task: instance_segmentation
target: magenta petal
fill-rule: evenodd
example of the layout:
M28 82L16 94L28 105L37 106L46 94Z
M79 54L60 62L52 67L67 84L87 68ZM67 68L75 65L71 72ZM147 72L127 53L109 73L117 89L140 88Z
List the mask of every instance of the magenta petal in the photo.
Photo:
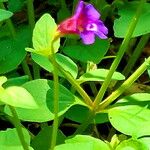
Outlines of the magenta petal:
M82 1L80 1L77 6L75 11L75 15L73 16L78 17L79 17L79 16L82 11L84 6L84 2Z
M104 33L100 32L95 32L95 33L99 38L103 39L107 39L108 38Z
M81 31L80 36L82 39L83 43L88 45L89 44L93 44L95 40L95 36L93 32L88 32L84 31L86 32L82 32Z
M105 26L102 21L99 21L96 23L98 28L98 32L102 32L102 33L107 35L108 34L108 30Z
M92 6L94 5L89 4L85 6L85 10L84 10L87 15L87 17L93 20L96 20L100 18L100 13Z

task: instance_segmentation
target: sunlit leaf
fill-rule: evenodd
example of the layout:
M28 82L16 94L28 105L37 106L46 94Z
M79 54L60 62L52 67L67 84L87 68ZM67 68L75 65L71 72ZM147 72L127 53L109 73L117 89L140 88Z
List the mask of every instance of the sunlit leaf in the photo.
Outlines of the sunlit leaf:
M87 72L81 76L78 80L80 83L88 81L104 81L107 76L107 75L109 71L108 69L95 69L97 70L92 70ZM125 78L122 74L118 72L114 72L113 77L112 75L112 80L124 80Z
M16 130L16 128L12 128L14 129L8 129L4 131L0 131L0 149L3 150L24 150L24 148L23 148L17 133ZM30 136L26 129L22 128L23 132L24 138L27 144L30 145ZM33 148L29 147L29 150L33 150Z
M9 18L14 14L11 12L6 10L0 9L0 21L1 21L5 20Z
M150 104L150 94L146 93L137 93L139 94L134 94L130 96L125 97L121 100L119 100L116 104L112 105L113 107L108 110L109 119L114 128L123 133L129 135L136 137L138 137L146 135L150 135L150 125L149 127L150 121L150 108L149 110Z
M32 39L33 43L33 48L35 49L27 48L26 49L27 51L34 52L38 54L39 54L46 56L50 56L48 55L52 54L52 47L54 50L54 52L57 52L60 45L60 40L59 38L53 42L54 39L56 34L57 29L57 25L52 17L48 14L44 14L37 22L33 31L33 35Z
M75 78L77 77L78 71L77 65L68 57L64 55L57 53L56 56L56 60L59 65L60 65L67 71ZM51 72L53 72L53 67L51 63L48 59L48 58L41 55L40 55L33 53L32 55L32 59L43 68L48 71ZM59 75L63 77L64 76L60 73L62 72L59 72Z
M53 81L49 81L44 79L40 79L36 80L30 81L24 84L23 86L33 97L35 101L39 107L37 109L33 109L17 108L16 109L18 115L21 120L37 122L43 122L51 120L53 120L54 116L53 111L53 103L54 105L53 94L54 90L53 85ZM76 97L68 90L63 86L61 85L59 85L59 116L65 113L71 106L76 104ZM12 115L11 114L8 107L6 105L5 110L5 112L10 115Z
M0 97L0 101L1 101L6 104L16 107L27 108L31 108L33 109L38 108L38 107L30 93L25 89L26 88L16 86L12 86L7 88L2 92L1 91Z
M110 148L106 143L99 139L97 139L93 137L86 135L76 135L76 136L70 139L67 139L65 142L66 144L59 145L55 147L55 150L67 150L69 149L74 150L98 150L102 149L106 150L110 150ZM68 149L66 148L68 147Z
M128 29L130 22L131 24L132 19L136 12L137 6L138 8L139 2L137 1L133 1L135 2L129 2L125 3L125 5L119 9L119 12L120 18L116 19L114 22L114 33L116 37L120 37L121 38L125 37L125 35ZM143 9L138 22L134 31L132 37L135 37L140 36L144 34L150 33L150 20L149 22L150 18L150 5L149 3L145 3L143 6Z

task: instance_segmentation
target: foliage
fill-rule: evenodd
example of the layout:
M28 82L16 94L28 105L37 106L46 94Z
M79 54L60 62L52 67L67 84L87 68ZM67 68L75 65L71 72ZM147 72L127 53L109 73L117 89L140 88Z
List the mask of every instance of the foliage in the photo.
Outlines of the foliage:
M136 1L120 0L114 0L109 2L105 0L99 0L95 1L91 0L84 4L84 10L93 9L89 13L85 12L88 17L85 19L93 20L89 16L92 11L97 15L90 3L101 12L100 20L96 17L96 21L104 21L109 32L108 39L101 39L97 36L94 43L89 45L84 45L81 41L79 36L83 31L83 26L87 31L87 27L80 25L80 17L82 13L75 16L73 13L79 0L70 1L48 0L41 1L23 0L0 0L0 75L0 115L2 123L0 133L0 149L14 150L66 150L70 149L95 150L101 149L108 150L126 150L130 149L139 150L146 150L150 149L150 89L149 85L150 77L150 69L149 44L146 44L149 38L150 28L150 16L149 3L144 0ZM65 27L67 31L74 31L75 35L69 35L58 30L62 20L68 23ZM136 62L128 71L130 74L126 75L125 70L126 66L130 66L129 58ZM97 23L92 22L91 31L95 36L97 29ZM7 125L6 122L11 123L14 127ZM20 15L22 20L17 20ZM89 34L86 38L91 38ZM91 23L86 20L86 23ZM78 5L77 7L83 8ZM135 89L130 88L131 86Z

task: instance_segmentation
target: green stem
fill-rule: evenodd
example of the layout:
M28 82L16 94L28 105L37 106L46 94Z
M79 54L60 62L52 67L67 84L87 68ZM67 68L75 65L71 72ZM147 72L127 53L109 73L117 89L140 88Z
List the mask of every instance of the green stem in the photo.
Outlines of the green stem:
M147 35L143 35L140 40L134 51L127 64L122 73L127 77L131 71L134 65L138 59L141 54L143 50L143 49L148 41L150 36L150 34L145 34Z
M29 68L27 64L26 59L25 58L22 62L22 67L24 71L25 74L28 75L30 80L32 80L32 76Z
M27 0L27 7L28 17L29 25L31 30L31 34L33 30L35 25L35 19L34 10L33 1L35 0ZM40 77L40 68L34 61L32 62L33 66L33 75L34 79L39 79Z
M117 54L117 55L110 68L110 70L106 78L101 87L101 88L98 93L95 99L94 103L94 107L97 107L98 105L101 101L102 100L108 86L111 80L111 78L113 74L118 66L125 52L128 48L128 45L133 33L139 18L141 13L143 4L144 4L145 0L141 0L136 12L135 16L133 17L132 21L129 26L128 30L124 39Z
M71 74L64 70L63 66L62 68L55 60L55 66L66 78L72 85L82 97L84 101L89 107L90 109L92 107L93 103L91 99L88 95L83 89L77 81L73 78Z
M53 70L54 86L54 120L53 124L52 137L51 143L50 150L54 150L54 148L56 144L57 137L58 125L59 121L58 117L59 103L59 86L58 73L58 69L54 66L56 66L55 61L54 55L53 53L52 57L49 58L49 59L52 63L54 67L53 66Z
M133 73L122 85L109 96L103 101L101 102L98 108L98 111L100 111L105 108L115 100L127 89L143 74L146 70L148 66L149 64L150 66L150 58L149 56L147 60L146 58L146 61Z
M36 79L40 79L40 68L38 64L37 64L33 61L32 60L33 72L33 78Z
M23 132L22 129L21 124L16 111L14 107L13 106L9 106L9 107L14 118L13 119L14 124L16 128L18 135L19 138L24 150L29 150L29 148L24 138Z
M27 0L27 7L28 15L28 19L31 30L31 32L34 28L35 24L35 18L34 11L33 0Z

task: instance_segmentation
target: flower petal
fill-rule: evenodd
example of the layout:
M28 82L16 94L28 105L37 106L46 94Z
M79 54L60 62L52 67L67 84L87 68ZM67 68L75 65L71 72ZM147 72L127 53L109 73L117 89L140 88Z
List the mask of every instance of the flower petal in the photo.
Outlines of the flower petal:
M80 33L80 37L82 38L83 43L88 45L89 44L93 44L95 40L95 37L94 32L91 32L85 31Z
M79 18L79 14L80 15L82 11L84 6L84 2L82 1L80 1L77 6L75 12L74 16L77 18L78 16Z
M107 39L108 37L103 33L99 31L100 32L95 32L95 33L99 38L103 39Z
M100 18L100 13L92 6L94 5L88 4L85 6L85 10L84 10L87 15L87 17L93 20L96 20Z
M74 17L70 17L72 18L69 18L62 22L58 25L58 31L62 32L60 33L70 34L77 33L77 23L75 18Z
M107 35L108 34L108 30L105 26L103 22L100 20L99 19L96 23L98 28L98 31L102 32L102 33Z

